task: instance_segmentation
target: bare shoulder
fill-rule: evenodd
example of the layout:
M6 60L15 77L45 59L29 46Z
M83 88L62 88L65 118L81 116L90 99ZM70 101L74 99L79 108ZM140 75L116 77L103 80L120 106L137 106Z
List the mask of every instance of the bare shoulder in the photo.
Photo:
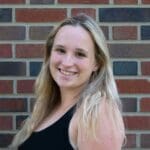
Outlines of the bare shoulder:
M118 108L113 108L110 103L105 100L103 100L100 105L98 118L96 126L96 138L95 138L92 136L86 136L86 130L82 128L78 129L78 146L79 150L117 150L121 150L122 145L124 138L124 127L122 118L121 113L120 113Z

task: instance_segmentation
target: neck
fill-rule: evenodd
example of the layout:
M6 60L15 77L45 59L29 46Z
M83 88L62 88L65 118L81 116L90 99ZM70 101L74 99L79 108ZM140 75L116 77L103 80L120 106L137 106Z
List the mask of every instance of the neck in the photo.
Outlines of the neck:
M78 99L78 95L80 94L80 90L74 90L62 89L60 90L61 94L61 104L62 106L66 106L70 105L70 106L75 104L76 103Z

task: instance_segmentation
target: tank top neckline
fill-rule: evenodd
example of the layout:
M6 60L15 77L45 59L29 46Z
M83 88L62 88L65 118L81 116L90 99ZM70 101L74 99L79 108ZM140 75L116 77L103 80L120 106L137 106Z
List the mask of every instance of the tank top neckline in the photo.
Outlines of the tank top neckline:
M54 122L43 129L38 131L33 131L33 134L39 134L43 132L56 125L60 123L58 122L61 122L68 114L69 113L75 108L76 104L72 106L59 118L59 119Z

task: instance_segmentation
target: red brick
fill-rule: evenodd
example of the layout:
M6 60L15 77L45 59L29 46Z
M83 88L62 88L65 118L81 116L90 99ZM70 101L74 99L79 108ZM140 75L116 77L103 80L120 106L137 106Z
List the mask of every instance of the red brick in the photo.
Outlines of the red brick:
M142 134L141 137L141 144L142 148L150 148L150 134Z
M150 98L142 98L140 102L140 111L143 112L150 112Z
M92 8L76 8L72 9L72 10L71 14L72 12L72 16L74 16L80 13L84 13L90 16L95 19L96 17L96 10Z
M0 40L12 40L10 41L15 40L25 40L25 27L23 26L0 26Z
M30 4L54 4L55 0L30 0Z
M0 96L1 94L12 93L13 91L13 81L11 80L0 80Z
M127 142L125 146L127 148L135 148L136 146L136 135L134 134L128 134L126 135L127 139Z
M20 44L16 45L16 57L19 58L42 58L44 55L44 46L41 44Z
M138 0L114 0L114 3L117 4L137 4L138 2Z
M0 101L0 112L22 112L27 111L27 100L22 98L18 99L20 98L10 98L12 99L6 98L1 98Z
M8 116L0 116L0 130L8 130L12 129L12 117Z
M102 30L107 41L108 39L109 41L109 31L108 26L100 26L100 27Z
M53 28L52 26L31 26L29 30L29 38L32 40L45 40L45 42L47 38L49 33L50 33Z
M31 8L27 9L27 8L25 9L16 9L16 21L19 22L55 22L63 20L67 16L66 9L31 9L33 8L29 9Z
M25 0L0 0L0 4L24 4L25 2Z
M113 39L116 40L136 40L137 38L137 28L134 26L120 26L116 27L113 27Z
M124 120L126 129L133 130L150 130L150 117L148 116L128 116L124 117Z
M30 105L29 103L30 109L31 113L34 107L35 102L35 98L31 98L30 101Z
M121 100L122 104L123 112L137 112L137 99L135 98L131 98L127 97L129 98L122 98L122 102Z
M111 57L116 58L125 58L129 59L134 58L148 58L149 60L150 56L150 52L149 47L150 49L150 44L132 43L133 44L129 43L118 43L116 44L108 44L108 46L110 50Z
M17 83L17 93L33 93L34 84L34 80L18 80Z
M142 0L142 3L145 4L150 4L150 0Z
M0 44L0 58L8 58L12 57L12 48L10 44Z
M11 143L14 136L13 134L4 133L0 133L0 145L1 149L3 147L8 147Z
M26 115L18 115L20 116L16 116L16 129L20 129L22 126L25 120L25 118L26 120L28 116Z
M142 75L150 75L150 62L141 62L141 69Z
M109 2L109 0L58 0L58 3L71 4L108 4Z
M126 93L131 94L135 93L140 94L144 93L147 94L145 93L149 94L150 92L150 83L149 81L145 79L146 80L142 79L135 79L131 80L129 79L126 79L122 80L117 80L116 82L118 87L119 93Z

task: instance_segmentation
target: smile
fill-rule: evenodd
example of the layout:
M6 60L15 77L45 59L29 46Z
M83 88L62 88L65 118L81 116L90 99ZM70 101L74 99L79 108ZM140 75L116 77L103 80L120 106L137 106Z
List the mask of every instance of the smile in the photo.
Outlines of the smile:
M63 74L67 76L71 76L76 74L76 72L68 71L60 69L58 70Z

